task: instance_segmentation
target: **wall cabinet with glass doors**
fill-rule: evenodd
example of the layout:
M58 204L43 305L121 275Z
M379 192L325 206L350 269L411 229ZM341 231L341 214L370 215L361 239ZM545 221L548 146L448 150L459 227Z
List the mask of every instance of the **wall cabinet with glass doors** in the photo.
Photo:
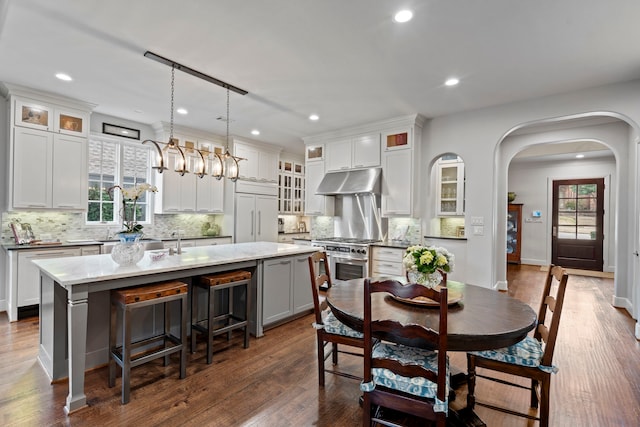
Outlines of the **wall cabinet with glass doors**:
M464 164L457 156L454 160L439 160L437 167L437 193L436 198L437 202L436 211L438 216L460 216L464 215L464 200L465 185Z
M304 165L297 160L279 160L278 197L278 210L280 214L302 215L304 212L304 203L305 193L304 188L305 184Z
M9 92L10 120L9 154L6 165L9 171L9 181L8 208L75 210L86 210L88 185L87 178L87 140L90 106L72 100L58 99L43 95L44 101L22 96L24 90L10 85L6 85Z

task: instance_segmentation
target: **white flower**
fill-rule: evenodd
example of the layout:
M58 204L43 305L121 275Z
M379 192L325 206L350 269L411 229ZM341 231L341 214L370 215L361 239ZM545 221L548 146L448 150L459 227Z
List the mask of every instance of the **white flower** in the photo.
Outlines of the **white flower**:
M448 272L453 271L454 263L454 256L447 249L440 247L415 245L408 248L403 258L403 265L407 271L417 271L423 273L432 273L439 269Z

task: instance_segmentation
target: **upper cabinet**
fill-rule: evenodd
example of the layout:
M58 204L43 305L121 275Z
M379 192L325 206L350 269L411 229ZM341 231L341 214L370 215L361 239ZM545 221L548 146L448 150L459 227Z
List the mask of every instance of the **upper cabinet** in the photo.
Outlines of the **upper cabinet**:
M279 160L278 197L278 210L280 214L286 214L301 215L304 213L305 191L305 179L304 166L301 160L283 158Z
M464 162L456 156L450 159L444 157L437 161L437 177L436 198L437 202L436 211L438 216L460 216L464 215L465 190L465 185Z
M422 132L422 121L415 117L403 126L392 128L382 132L382 167L383 171L382 192L382 215L386 217L419 217L420 199L420 143Z
M330 133L304 138L306 150L306 204L305 211L307 215L333 215L333 210L326 207L333 204L334 196L318 196L314 193L326 172L374 167L382 167L381 184L381 208L383 217L420 217L420 150L424 118L418 114L400 117Z
M326 172L380 166L380 133L370 133L335 141L326 145Z
M304 214L311 216L332 216L334 213L334 196L329 196L317 195L316 192L317 188L325 174L325 161L315 161L306 163L306 172L305 199Z
M255 145L248 142L237 140L234 140L234 155L243 158L239 163L239 178L246 180L277 183L278 179L278 171L279 149L268 147Z
M384 132L382 135L382 141L383 151L388 151L402 149L409 149L413 147L413 136L410 128Z
M87 172L87 140L90 112L94 106L76 101L43 94L40 99L38 93L29 89L7 84L10 114L9 133L9 154L6 165L9 170L7 194L7 209L33 209L86 210L88 181Z
M325 153L324 144L318 144L320 145L306 146L305 154L305 158L306 162L320 161L325 160Z
M75 136L84 137L88 137L89 113L74 109L23 98L15 98L14 121L15 126L24 127Z
M181 159L177 152L171 150L167 154L167 170L155 177L158 190L155 197L154 213L222 213L224 209L224 179L218 180L211 175L215 161L213 153L222 154L224 150L222 142L214 142L210 135L200 134L196 131L180 127L173 136L177 139L180 146L184 148L187 172L183 175L175 171L177 164ZM156 128L156 138L162 141L169 141L169 129L164 127ZM202 151L205 164L206 175L201 178L196 175L202 163L202 159L194 147Z

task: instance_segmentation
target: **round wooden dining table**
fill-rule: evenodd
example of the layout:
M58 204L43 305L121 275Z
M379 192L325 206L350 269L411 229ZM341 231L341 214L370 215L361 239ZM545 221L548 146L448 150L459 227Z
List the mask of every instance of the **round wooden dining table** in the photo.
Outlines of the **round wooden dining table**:
M449 305L447 324L448 351L475 351L502 348L519 342L536 326L537 315L530 306L504 293L486 288L448 280L447 285L450 296L455 296L454 301ZM355 330L362 331L364 292L364 279L354 279L335 283L326 293L327 302L336 317L342 322ZM404 324L411 323L423 325L438 331L439 316L437 307L397 301L387 294L377 293L372 295L372 310L376 317L396 320ZM394 279L406 282L405 278L393 277ZM371 280L383 280L388 278L371 278Z

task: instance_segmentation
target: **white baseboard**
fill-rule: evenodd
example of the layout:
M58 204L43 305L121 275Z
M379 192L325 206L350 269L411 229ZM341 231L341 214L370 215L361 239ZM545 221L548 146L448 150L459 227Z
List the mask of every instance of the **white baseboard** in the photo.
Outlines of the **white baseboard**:
M508 283L505 279L505 281L499 281L494 285L494 289L500 291L507 291L508 289Z
M640 340L640 322L637 322L635 326L635 335L636 339Z
M631 301L627 298L613 296L612 299L612 305L617 308L621 308L626 310L632 317L633 315L633 305ZM636 328L637 330L637 326L636 324Z
M7 305L7 304L6 300L0 300L0 312L6 312L8 310Z

